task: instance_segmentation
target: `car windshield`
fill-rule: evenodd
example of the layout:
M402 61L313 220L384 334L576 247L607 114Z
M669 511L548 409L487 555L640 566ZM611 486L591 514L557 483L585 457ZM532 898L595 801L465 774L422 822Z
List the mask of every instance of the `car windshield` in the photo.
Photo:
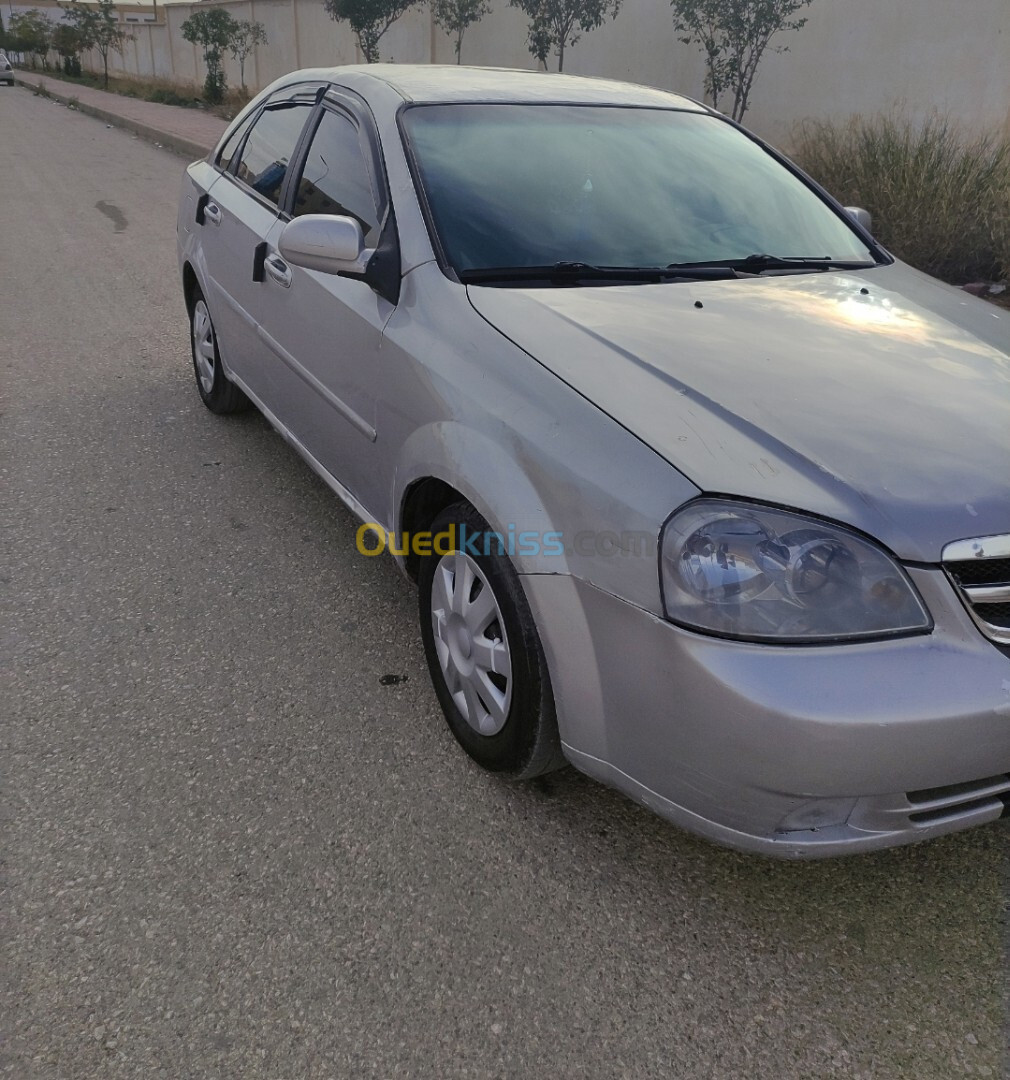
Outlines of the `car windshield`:
M752 256L871 264L876 260L861 237L815 193L753 141L716 116L696 112L642 108L585 106L452 104L411 107L403 114L403 124L445 257L458 273L504 268L555 267L575 263L599 268L660 267L744 260Z

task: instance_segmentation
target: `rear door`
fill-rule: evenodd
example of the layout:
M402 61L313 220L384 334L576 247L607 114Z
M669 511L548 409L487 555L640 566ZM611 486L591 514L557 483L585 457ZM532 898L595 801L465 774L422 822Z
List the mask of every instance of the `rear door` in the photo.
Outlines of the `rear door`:
M272 412L279 389L271 361L258 333L258 307L261 294L263 245L276 221L289 166L314 103L314 90L286 92L283 99L268 101L231 140L222 149L220 163L223 173L202 201L196 216L202 220L202 247L212 294L208 299L225 363Z

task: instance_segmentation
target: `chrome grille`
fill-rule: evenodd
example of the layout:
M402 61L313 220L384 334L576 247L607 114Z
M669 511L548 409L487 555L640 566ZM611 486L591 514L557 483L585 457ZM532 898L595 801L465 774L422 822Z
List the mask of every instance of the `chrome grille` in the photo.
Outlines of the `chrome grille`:
M987 637L999 643L1010 644L1010 534L958 541L946 546L943 552L943 565L959 592L972 618Z

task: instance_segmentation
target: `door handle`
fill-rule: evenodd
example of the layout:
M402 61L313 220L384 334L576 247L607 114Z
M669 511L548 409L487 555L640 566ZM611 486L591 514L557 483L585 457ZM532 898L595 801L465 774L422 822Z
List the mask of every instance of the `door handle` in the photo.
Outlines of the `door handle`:
M215 203L208 201L203 208L203 214L204 220L218 226L222 223L223 215L221 210Z
M277 283L283 287L288 288L291 286L292 278L291 270L279 255L271 252L264 260L264 268L271 278Z

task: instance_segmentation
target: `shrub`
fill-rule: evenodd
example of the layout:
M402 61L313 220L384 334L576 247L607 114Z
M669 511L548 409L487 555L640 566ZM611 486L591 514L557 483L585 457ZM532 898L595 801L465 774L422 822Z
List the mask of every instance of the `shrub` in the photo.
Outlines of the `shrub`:
M808 120L795 129L792 154L799 165L845 204L862 206L874 215L874 232L885 246L919 269L953 283L1010 276L1010 137L967 135L946 117L936 116L918 124L896 116L856 117L842 125Z
M204 83L203 93L205 101L216 104L223 101L227 89L225 73L221 67L213 71L208 70Z
M147 100L157 103L187 107L193 107L195 98L181 94L176 89L156 86L147 93Z

